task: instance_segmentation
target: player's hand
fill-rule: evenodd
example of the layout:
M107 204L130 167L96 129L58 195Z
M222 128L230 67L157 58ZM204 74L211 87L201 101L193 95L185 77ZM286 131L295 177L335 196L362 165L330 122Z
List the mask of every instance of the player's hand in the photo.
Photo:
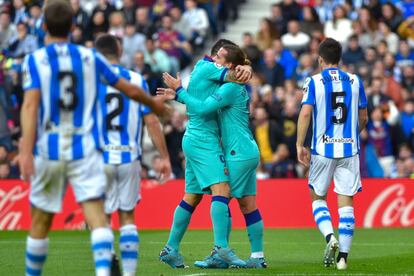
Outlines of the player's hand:
M174 100L176 96L176 91L170 88L157 88L156 94L158 95L156 96L162 96L169 100Z
M302 146L297 146L297 156L299 163L303 164L305 167L309 167L310 161L310 153L309 149L306 148Z
M32 154L22 154L20 153L13 159L12 164L17 164L19 165L20 175L21 179L25 182L29 183L31 178L34 174L34 158Z
M238 65L236 68L236 75L237 81L241 82L242 83L247 83L252 78L253 72L252 67L248 65Z
M181 81L181 77L179 71L177 74L177 78L172 77L170 74L165 72L164 74L163 72L163 80L166 85L170 88L175 90L181 86L182 86Z
M162 158L160 162L160 174L158 180L160 183L161 184L165 183L167 181L171 178L171 164L169 158Z

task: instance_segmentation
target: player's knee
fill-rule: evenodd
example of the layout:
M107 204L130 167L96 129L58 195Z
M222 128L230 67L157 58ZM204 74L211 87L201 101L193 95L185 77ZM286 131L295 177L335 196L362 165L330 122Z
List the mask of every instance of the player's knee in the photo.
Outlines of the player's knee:
M188 194L186 193L183 198L184 201L190 205L195 208L201 201L203 196L202 194Z
M134 214L134 210L128 211L119 210L119 222L121 226L131 224L135 224Z
M244 198L238 199L239 206L242 213L244 214L248 214L256 210L257 209L256 202L255 198L251 197L247 197L249 198Z
M230 187L228 183L226 182L222 182L211 186L210 188L214 196L219 196L230 197Z
M316 194L316 193L312 188L310 191L312 201L319 200L325 200L326 202L327 195L319 196L321 195Z
M32 210L32 222L31 226L30 235L33 238L42 239L46 237L50 229L53 219L53 214L44 212L38 209L34 209L36 210Z

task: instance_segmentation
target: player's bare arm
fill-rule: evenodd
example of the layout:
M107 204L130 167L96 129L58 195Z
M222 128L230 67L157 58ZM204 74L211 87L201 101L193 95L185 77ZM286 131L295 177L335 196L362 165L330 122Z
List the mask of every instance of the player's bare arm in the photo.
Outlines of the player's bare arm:
M164 136L159 119L154 114L150 113L144 117L144 122L147 127L148 131L153 143L160 154L161 158L161 174L159 180L162 183L168 180L171 174L171 165L169 155Z
M22 136L21 140L19 144L19 153L18 160L22 179L27 182L30 182L30 177L34 174L33 155L33 150L35 142L39 103L40 101L40 91L36 89L25 91L24 99L21 111L21 118Z
M358 120L359 118L359 132L360 132L365 128L368 121L367 109L365 108L363 109L359 109Z
M162 97L152 97L146 94L144 90L137 86L133 85L126 80L121 77L118 82L113 86L117 89L124 92L126 96L136 101L140 102L149 107L150 107L153 112L158 115L163 115L165 111L165 107L164 103L165 99Z
M301 109L298 120L297 131L297 140L296 144L298 161L305 166L308 167L310 162L310 154L309 149L305 148L304 145L306 134L308 130L313 109L313 105L304 104Z

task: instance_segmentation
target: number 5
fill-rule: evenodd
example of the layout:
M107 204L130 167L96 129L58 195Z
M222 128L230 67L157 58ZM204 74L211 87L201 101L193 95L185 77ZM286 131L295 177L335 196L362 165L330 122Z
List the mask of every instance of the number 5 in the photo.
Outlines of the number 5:
M335 112L338 109L340 109L340 117L336 116L338 115L336 114L330 118L333 124L341 124L345 123L347 117L347 113L348 113L347 107L344 101L340 101L340 99L345 99L346 92L345 94L344 90L339 92L332 92L331 101L332 110Z

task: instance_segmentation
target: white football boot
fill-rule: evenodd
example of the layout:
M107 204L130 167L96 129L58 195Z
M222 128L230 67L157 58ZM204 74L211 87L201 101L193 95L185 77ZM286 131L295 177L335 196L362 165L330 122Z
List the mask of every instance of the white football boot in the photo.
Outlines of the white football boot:
M324 265L325 267L329 267L335 263L335 254L339 246L339 243L336 238L332 235L330 240L328 244L326 246L324 253L324 261L323 259Z

